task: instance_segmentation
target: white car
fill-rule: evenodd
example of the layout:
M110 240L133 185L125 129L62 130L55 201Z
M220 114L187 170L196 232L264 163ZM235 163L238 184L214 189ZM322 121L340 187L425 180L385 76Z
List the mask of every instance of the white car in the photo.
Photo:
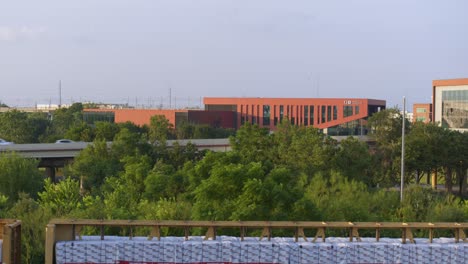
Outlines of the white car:
M14 144L14 142L10 142L0 138L0 145L10 145Z
M74 143L74 141L69 139L60 139L55 142L56 143L60 144L63 143Z

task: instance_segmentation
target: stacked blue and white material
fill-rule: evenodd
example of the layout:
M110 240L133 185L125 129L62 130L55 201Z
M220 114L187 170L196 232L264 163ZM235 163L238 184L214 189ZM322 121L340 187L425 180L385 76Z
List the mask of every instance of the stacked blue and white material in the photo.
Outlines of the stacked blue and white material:
M187 241L182 237L164 237L159 241L140 237L136 237L132 239L119 237L107 237L103 240L97 237L85 237L81 240L57 242L56 247L56 264L63 264L186 264L268 264L361 263L468 263L468 243L455 243L455 239L435 239L432 243L428 243L427 239L417 239L415 244L402 244L400 239L381 238L380 242L375 242L375 238L363 238L361 242L348 242L348 238L327 238L327 242L294 242L292 238L273 238L269 241L256 238L246 238L242 241L236 237L221 236L214 240L203 240L203 237L190 237Z

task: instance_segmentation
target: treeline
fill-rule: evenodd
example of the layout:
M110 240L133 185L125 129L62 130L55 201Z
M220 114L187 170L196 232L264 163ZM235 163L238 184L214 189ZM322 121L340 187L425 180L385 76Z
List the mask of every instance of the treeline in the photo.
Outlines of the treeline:
M407 124L407 170L404 200L400 202L399 186L400 176L401 126L402 118L395 109L380 112L369 119L367 125L377 143L371 146L354 138L349 138L339 142L323 134L315 128L294 126L287 122L282 123L274 133L254 125L246 124L230 138L233 150L229 152L200 152L192 145L167 148L165 142L171 134L171 127L163 117L154 117L147 131L137 127L121 126L115 134L111 148L107 146L105 137L95 137L94 143L84 150L66 170L66 178L55 184L47 180L36 169L37 161L25 159L13 153L0 154L0 216L23 220L23 259L28 263L42 262L44 248L44 227L51 218L132 219L219 220L270 220L313 221L467 221L468 206L463 199L448 193L437 192L417 184L423 176L437 172L442 182L460 180L466 182L468 135L447 130L431 124Z
M20 144L23 143L52 143L59 139L65 138L77 141L91 142L97 139L111 141L121 129L128 129L150 139L151 131L156 131L161 130L161 124L167 133L165 137L168 139L188 139L211 138L225 138L235 134L234 130L212 127L208 125L194 124L183 122L175 128L165 119L160 116L153 117L150 125L138 126L130 122L118 124L104 121L98 121L90 123L85 122L83 118L83 104L76 103L69 107L57 109L51 113L39 112L28 113L16 110L11 110L0 114L0 138Z

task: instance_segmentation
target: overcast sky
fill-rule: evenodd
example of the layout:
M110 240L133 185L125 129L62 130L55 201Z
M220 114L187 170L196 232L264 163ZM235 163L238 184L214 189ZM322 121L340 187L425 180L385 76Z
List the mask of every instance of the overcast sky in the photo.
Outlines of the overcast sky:
M1 1L0 9L0 101L12 106L59 103L59 79L62 83L62 103L85 101L138 104L148 106L169 105L169 90L171 90L173 106L200 105L200 97L277 97L370 98L387 100L387 107L402 105L402 97L407 96L408 107L417 102L430 102L432 79L468 78L468 0L199 0L30 0L26 1Z

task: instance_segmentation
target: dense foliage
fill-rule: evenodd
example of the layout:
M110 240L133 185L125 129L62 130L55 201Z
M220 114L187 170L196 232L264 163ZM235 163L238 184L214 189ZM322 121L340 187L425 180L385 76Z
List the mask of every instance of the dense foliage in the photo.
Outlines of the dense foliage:
M282 123L274 133L256 125L246 124L231 137L232 152L199 152L193 145L166 147L162 142L177 135L172 126L161 117L154 117L149 127L143 128L128 124L97 123L93 126L84 125L80 119L80 108L65 110L57 123L30 131L47 131L37 138L57 138L57 130L66 135L93 138L94 144L83 150L67 170L68 177L55 184L38 176L37 162L20 157L13 153L0 154L0 216L22 219L25 238L25 245L23 251L25 263L33 263L43 255L44 226L51 217L106 219L255 220L354 221L467 221L468 208L463 199L468 161L468 135L444 129L432 124L408 124L406 189L403 202L399 200L399 188L394 188L400 181L401 117L396 110L385 110L370 118L368 124L376 143L372 146L351 137L338 142L314 128L293 126L288 122ZM432 190L419 183L435 171L449 191L454 182L460 185L458 196ZM26 127L31 126L31 116L22 117ZM8 114L13 117L24 114L15 112ZM105 143L113 139L111 148ZM0 134L5 132L0 126Z

